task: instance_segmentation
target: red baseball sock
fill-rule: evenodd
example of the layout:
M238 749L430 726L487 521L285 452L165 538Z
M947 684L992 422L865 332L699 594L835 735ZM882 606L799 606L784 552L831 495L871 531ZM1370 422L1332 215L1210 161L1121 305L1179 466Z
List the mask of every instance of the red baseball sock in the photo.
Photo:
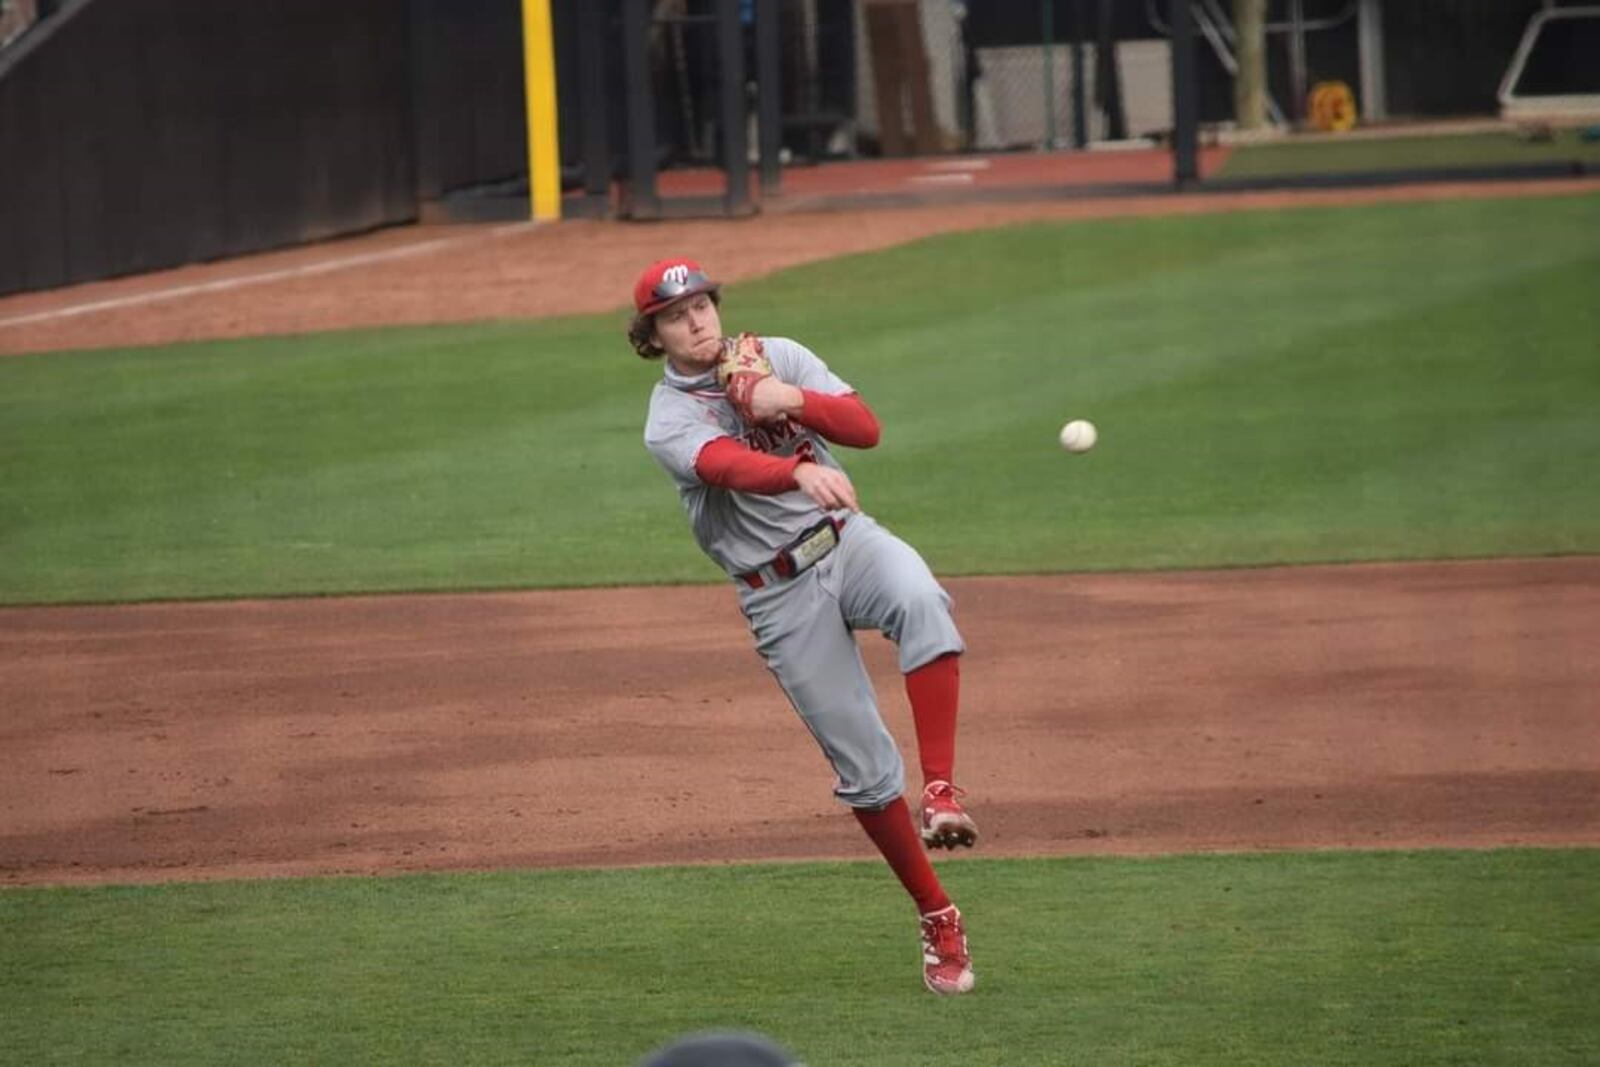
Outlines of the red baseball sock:
M959 653L949 653L905 674L905 686L912 711L924 784L933 781L952 781L959 691Z
M856 818L877 847L914 901L921 916L949 907L950 901L925 853L918 831L914 827L909 808L903 798L898 798L880 810L853 809Z

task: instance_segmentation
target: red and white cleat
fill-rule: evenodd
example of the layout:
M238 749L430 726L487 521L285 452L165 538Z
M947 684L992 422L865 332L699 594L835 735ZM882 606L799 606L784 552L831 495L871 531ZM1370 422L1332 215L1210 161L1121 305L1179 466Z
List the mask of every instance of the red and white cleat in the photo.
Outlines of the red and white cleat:
M955 995L969 992L975 984L961 913L952 905L943 910L921 917L921 932L924 983L929 990L939 995Z
M923 843L930 849L941 848L972 847L977 840L978 832L974 821L965 811L958 799L965 792L944 781L932 781L925 787L921 798L920 830Z

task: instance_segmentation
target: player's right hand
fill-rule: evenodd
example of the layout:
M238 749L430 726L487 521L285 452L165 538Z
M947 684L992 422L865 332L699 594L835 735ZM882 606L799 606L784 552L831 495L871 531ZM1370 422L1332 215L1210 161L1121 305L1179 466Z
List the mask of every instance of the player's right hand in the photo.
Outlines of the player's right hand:
M799 415L804 406L804 397L800 388L771 376L757 379L750 390L748 402L748 420L759 424L778 421L784 418Z
M842 471L813 462L802 462L795 468L795 478L799 487L819 508L828 511L844 508L856 512L860 510L852 483Z

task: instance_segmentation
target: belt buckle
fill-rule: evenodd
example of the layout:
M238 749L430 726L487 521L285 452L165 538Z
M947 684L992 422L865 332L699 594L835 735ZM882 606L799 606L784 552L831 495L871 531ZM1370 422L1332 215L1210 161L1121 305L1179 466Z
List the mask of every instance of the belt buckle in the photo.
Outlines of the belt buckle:
M802 533L780 556L778 562L787 563L787 568L774 566L781 573L786 568L789 573L784 577L791 577L807 570L829 554L839 543L838 525L830 517L825 519Z

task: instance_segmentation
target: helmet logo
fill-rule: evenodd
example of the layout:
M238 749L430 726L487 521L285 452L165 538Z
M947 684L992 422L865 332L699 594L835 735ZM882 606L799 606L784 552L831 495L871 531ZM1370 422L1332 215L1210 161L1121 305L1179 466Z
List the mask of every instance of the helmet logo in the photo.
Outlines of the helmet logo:
M668 268L663 273L661 281L662 285L678 288L685 286L689 279L690 269L685 265L679 264Z

